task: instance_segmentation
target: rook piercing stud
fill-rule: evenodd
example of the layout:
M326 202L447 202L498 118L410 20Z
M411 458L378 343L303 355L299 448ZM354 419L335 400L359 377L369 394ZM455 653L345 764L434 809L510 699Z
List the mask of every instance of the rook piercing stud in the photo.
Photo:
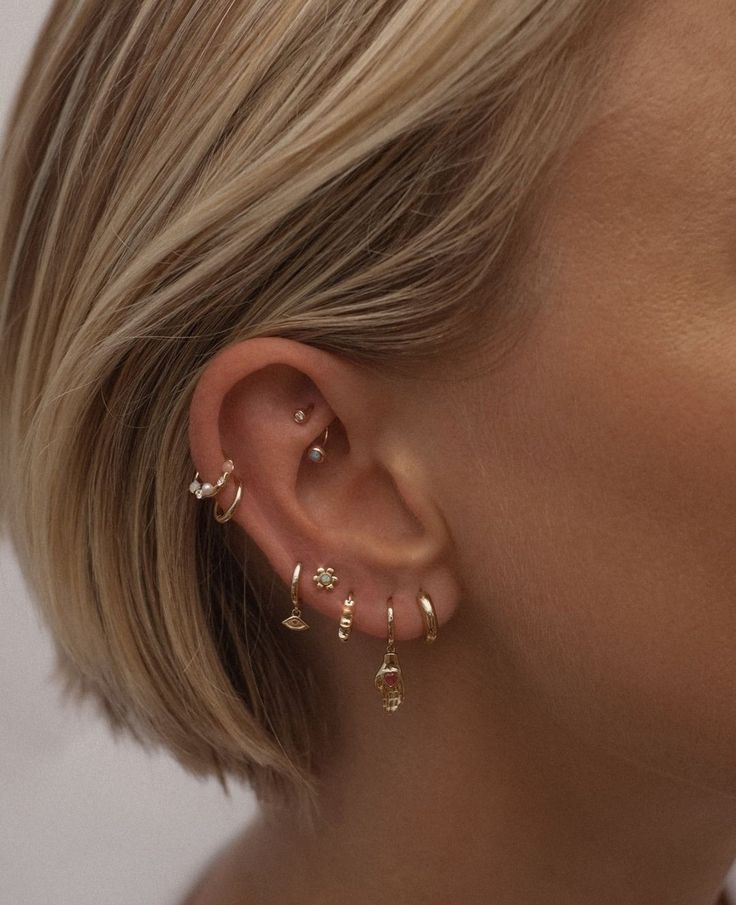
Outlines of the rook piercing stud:
M293 413L293 418L296 423L302 424L306 422L309 418L311 414L315 404L310 404L304 409L299 409Z

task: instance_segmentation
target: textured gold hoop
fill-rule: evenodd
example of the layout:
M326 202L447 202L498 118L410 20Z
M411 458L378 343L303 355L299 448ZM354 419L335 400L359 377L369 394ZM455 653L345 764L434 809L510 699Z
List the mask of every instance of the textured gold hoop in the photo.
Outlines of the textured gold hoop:
M214 502L214 518L220 523L226 523L231 519L235 509L241 498L242 494L242 484L238 482L234 499L228 507L223 512L216 499Z
M435 641L438 635L438 625L435 610L429 595L420 589L417 595L416 599L423 616L425 624L425 639L427 643Z
M351 632L353 617L353 611L355 602L351 591L344 602L338 630L338 636L341 641L347 641Z

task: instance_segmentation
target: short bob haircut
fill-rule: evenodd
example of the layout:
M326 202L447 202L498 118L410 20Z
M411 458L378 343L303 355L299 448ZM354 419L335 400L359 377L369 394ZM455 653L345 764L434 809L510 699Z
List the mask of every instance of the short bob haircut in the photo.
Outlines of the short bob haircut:
M1 517L56 645L59 676L70 694L95 699L114 729L130 731L142 744L165 746L190 772L248 779L263 800L315 801L315 734L327 718L309 703L310 677L271 609L269 572L251 541L244 565L219 527L186 493L193 471L187 443L188 409L195 383L208 360L226 344L261 334L290 337L370 365L399 368L494 336L500 347L505 313L523 309L519 262L529 257L533 206L551 170L583 126L603 70L603 41L615 4L607 0L152 0L57 0L38 39L10 117L0 165L0 454L5 474Z

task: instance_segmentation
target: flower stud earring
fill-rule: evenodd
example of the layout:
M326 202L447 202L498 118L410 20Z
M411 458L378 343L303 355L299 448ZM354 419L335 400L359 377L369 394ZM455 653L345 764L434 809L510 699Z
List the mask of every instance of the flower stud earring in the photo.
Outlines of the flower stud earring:
M325 590L333 590L336 584L339 580L338 576L334 573L334 568L330 567L325 568L321 566L317 568L317 573L313 575L313 580L318 588Z

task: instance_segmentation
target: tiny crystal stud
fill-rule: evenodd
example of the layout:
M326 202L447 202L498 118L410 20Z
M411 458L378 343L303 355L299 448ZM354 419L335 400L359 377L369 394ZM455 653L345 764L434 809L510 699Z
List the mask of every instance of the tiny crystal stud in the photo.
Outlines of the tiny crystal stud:
M326 568L319 566L315 575L313 575L313 580L318 588L329 590L333 590L336 584L339 580L332 567Z

